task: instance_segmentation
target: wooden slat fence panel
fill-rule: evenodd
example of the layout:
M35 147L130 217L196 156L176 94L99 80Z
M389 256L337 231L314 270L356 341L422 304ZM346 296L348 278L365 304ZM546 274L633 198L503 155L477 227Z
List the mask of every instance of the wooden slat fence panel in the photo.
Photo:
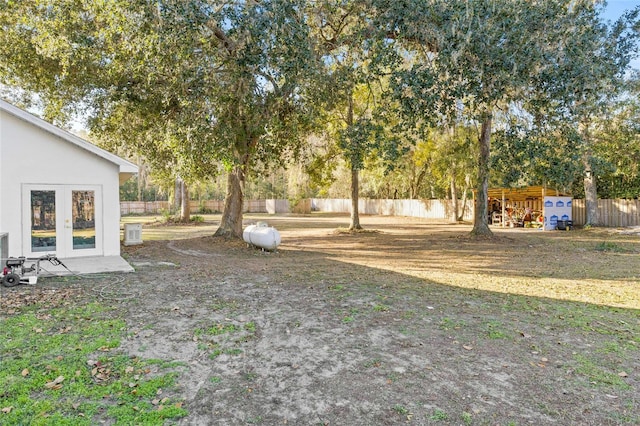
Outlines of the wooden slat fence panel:
M640 226L640 200L632 199L600 199L598 202L598 213L603 226L610 227L619 227ZM584 225L586 222L586 204L584 199L574 199L572 211L574 225Z
M586 216L585 199L572 199L572 220L574 224L580 226L586 224Z
M144 214L148 213L157 214L164 210L168 209L169 205L168 201L156 201L146 202L132 201L126 202L120 202L121 212L122 215L133 214Z
M407 199L400 200L394 199L359 199L359 209L360 214L419 217L429 219L443 219L448 220L452 219L452 211L453 209L451 200L437 200L427 199L423 200ZM317 199L315 198L311 200L311 206L313 211L318 211L340 213L351 213L351 200L347 199ZM465 211L464 220L471 220L473 216L473 201L469 200Z
M159 214L170 209L170 203L167 201L155 201L149 202L127 201L122 201L120 204L121 215L136 214ZM192 200L190 203L191 213L221 213L224 207L224 201L220 200L212 200L200 201ZM266 200L245 200L243 206L243 211L251 213L266 213Z

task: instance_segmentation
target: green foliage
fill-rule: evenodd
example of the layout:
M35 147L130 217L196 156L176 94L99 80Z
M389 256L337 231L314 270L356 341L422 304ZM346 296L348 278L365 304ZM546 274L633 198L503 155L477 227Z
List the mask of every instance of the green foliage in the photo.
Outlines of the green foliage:
M638 99L639 82L635 80L627 84L628 93L619 101L610 105L605 114L597 120L598 130L595 134L594 156L600 160L596 170L598 193L601 198L636 198L640 192L640 105Z
M235 199L241 199L243 183L253 170L267 170L270 166L296 157L300 144L315 119L313 82L317 63L316 45L310 37L306 2L302 0L228 3L214 7L206 0L168 0L160 2L78 2L74 0L63 0L44 6L37 2L3 2L0 11L0 24L4 28L0 38L0 81L39 95L44 100L46 115L61 116L66 108L83 108L88 115L90 129L104 147L142 156L158 175L169 181L179 176L189 183L225 172L235 172L241 183L233 187ZM240 208L233 216L232 221L241 223L242 212Z
M444 411L440 409L435 409L433 413L430 418L435 421L445 421L449 420L449 418L448 414Z
M410 414L410 412L404 405L400 404L396 404L393 406L393 410L398 414L405 416L409 414Z
M475 0L465 1L309 0L214 3L206 0L188 0L84 2L61 0L54 2L0 2L0 83L18 89L17 97L26 104L40 102L44 116L63 124L74 116L86 117L92 139L122 155L137 155L151 166L155 180L165 186L179 176L190 185L230 172L239 179L231 191L240 203L245 189L262 194L282 193L284 185L246 185L252 179L268 177L276 166L303 161L314 185L309 190L325 195L343 160L355 172L368 168L373 182L366 186L366 194L413 197L444 195L453 182L457 187L484 185L490 160L493 174L490 182L504 186L533 182L569 188L590 168L603 195L632 197L640 186L637 163L637 104L606 109L625 86L626 71L636 52L638 9L608 27L599 17L600 2L565 0ZM160 199L158 194L129 182L123 189L123 199ZM478 130L494 118L496 131L481 140ZM487 146L491 137L493 156L480 157L478 140ZM305 138L313 130L319 137L312 141ZM226 187L213 192L222 199Z
M571 188L573 182L582 175L584 169L580 161L580 154L582 145L579 135L570 127L550 129L542 129L538 128L528 129L520 123L509 123L505 129L498 130L493 137L493 153L491 161L491 169L493 173L491 181L493 186L502 187L514 187L526 185L538 185L543 182L551 187L562 188Z
M191 222L198 223L204 223L205 220L203 216L199 215L191 215L190 220Z
M139 182L139 176L137 175L128 180L122 185L120 187L120 201L167 201L167 194L158 186L153 184L140 189L138 188Z
M628 15L626 23L619 23L609 32L600 19L594 3L559 0L540 2L501 0L477 0L462 2L414 0L400 3L379 2L387 33L392 33L391 42L408 51L404 66L394 69L390 81L392 92L407 122L424 134L432 127L446 127L461 123L473 123L487 133L480 132L477 177L477 205L484 210L489 173L491 126L501 111L509 111L509 115L519 115L526 125L517 127L507 125L501 131L502 156L493 163L499 165L500 183L513 183L531 179L557 182L569 187L578 174L588 138L579 126L587 111L593 111L594 100L605 99L626 68L633 51L634 32L628 30L635 14ZM477 210L474 231L487 234L486 213ZM576 126L562 126L567 119ZM411 15L405 9L420 11Z
M625 249L616 243L607 241L603 241L596 244L595 249L596 251L611 252L623 252L626 250Z

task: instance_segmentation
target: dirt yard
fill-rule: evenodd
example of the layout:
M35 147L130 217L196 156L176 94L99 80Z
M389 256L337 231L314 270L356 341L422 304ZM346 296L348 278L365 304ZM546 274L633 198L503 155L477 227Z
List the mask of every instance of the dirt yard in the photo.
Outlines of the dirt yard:
M92 282L92 293L126 319L129 329L122 349L140 357L178 361L179 389L189 415L179 421L184 425L290 424L295 425L603 425L640 424L640 236L604 230L552 232L524 229L494 230L497 237L489 241L469 239L470 226L431 222L412 218L361 217L366 232L347 234L348 216L315 215L307 216L268 217L248 216L245 225L263 219L280 231L283 243L276 252L267 252L208 236L151 242L125 248L124 256L137 270L120 281Z

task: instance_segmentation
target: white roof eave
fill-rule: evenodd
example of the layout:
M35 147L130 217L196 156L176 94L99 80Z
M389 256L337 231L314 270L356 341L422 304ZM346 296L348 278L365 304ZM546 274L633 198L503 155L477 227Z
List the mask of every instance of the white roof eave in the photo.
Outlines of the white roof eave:
M5 101L0 98L0 109L39 128L60 138L118 166L119 168L119 173L133 174L138 173L138 167L134 164L120 157L94 145L87 141L44 120Z

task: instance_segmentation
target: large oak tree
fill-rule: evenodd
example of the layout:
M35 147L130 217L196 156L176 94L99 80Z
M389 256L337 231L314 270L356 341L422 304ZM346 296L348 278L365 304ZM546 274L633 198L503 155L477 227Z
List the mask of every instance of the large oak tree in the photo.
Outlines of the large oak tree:
M272 163L281 162L294 154L314 115L310 101L317 57L307 26L308 10L305 0L272 0L237 2L194 0L156 0L114 1L43 0L31 2L0 2L0 82L37 94L44 100L44 111L50 119L74 109L88 112L90 129L102 139L143 155L156 169L163 169L188 182L217 173L221 166L228 174L228 190L219 235L241 237L242 231L243 187L248 175L257 169L267 170Z
M413 57L412 66L398 71L392 80L396 96L401 102L407 118L420 126L449 126L455 123L474 123L478 129L478 167L475 214L473 234L489 235L487 208L491 138L496 113L536 98L541 88L552 87L556 90L545 90L546 95L564 105L569 104L572 97L584 92L579 86L587 82L585 78L591 68L587 58L601 59L602 42L585 42L584 38L591 28L602 28L597 8L593 1L581 0L473 0L454 2L443 0L417 0L393 2L371 0L377 9L379 19L389 38L403 44ZM607 78L621 69L601 66L594 79ZM540 111L530 110L530 114L555 114L545 101L542 105L528 104L531 108L547 108ZM625 49L624 40L608 39L614 49ZM569 67L570 59L580 61Z

